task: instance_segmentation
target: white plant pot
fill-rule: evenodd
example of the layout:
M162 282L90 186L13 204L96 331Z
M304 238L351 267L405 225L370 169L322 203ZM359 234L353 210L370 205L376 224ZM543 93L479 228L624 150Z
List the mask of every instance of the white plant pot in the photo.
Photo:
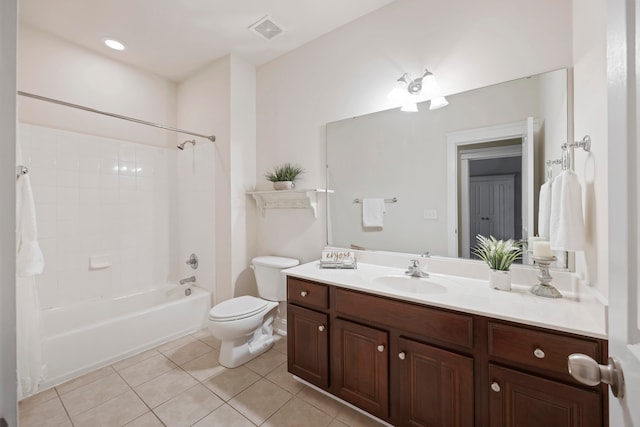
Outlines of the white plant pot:
M496 289L500 290L507 291L511 290L511 271L505 271L490 269L489 282L490 287Z
M275 190L291 190L295 188L295 183L292 181L277 181L272 183Z

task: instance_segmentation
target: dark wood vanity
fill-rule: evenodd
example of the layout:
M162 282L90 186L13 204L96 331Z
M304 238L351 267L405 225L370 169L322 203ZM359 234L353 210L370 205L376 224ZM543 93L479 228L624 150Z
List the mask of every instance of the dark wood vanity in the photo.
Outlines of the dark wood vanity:
M598 427L607 425L607 390L604 386L586 387L574 380L567 372L567 357L573 353L585 353L600 363L607 363L607 341L599 339L530 326L376 295L289 276L287 280L288 316L288 369L290 373L396 426L561 427Z

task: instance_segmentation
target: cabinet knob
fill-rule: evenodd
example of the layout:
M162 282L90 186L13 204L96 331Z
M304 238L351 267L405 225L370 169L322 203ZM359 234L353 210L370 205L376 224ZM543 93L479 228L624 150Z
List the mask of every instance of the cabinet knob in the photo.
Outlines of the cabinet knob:
M497 382L493 382L491 385L491 387L492 391L496 392L500 392L501 389L499 384Z
M545 358L545 353L542 349L538 348L537 347L534 351L534 356L537 358L541 359Z
M401 360L405 360L406 356L405 352L400 352L398 355L399 359Z
M322 332L325 330L325 326L323 325L319 325L318 328L319 331Z
M379 345L378 344L377 349L379 352L383 352L385 348L384 345Z
M301 291L300 294L302 297L306 297L308 293L307 291Z

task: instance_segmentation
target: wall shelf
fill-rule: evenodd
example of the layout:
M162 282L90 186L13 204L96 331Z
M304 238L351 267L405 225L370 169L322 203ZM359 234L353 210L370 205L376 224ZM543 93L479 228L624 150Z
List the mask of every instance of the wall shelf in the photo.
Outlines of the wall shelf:
M317 197L318 193L333 193L333 190L319 189L296 189L290 190L255 191L246 193L253 197L264 216L266 209L311 209L315 218L317 218Z

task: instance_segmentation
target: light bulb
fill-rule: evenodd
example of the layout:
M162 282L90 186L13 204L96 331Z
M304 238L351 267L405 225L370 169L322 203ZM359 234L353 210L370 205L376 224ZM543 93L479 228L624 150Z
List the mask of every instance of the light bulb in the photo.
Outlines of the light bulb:
M432 99L431 98L429 110L434 110L442 108L448 105L448 101L443 96L439 96Z
M108 39L104 39L104 41L105 45L112 49L120 51L124 50L125 48L124 44L116 40L107 38Z

